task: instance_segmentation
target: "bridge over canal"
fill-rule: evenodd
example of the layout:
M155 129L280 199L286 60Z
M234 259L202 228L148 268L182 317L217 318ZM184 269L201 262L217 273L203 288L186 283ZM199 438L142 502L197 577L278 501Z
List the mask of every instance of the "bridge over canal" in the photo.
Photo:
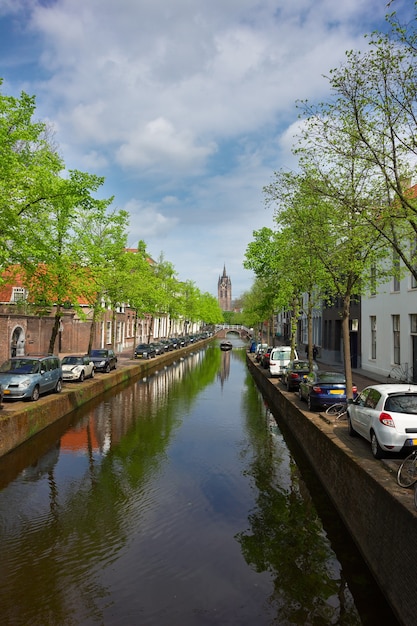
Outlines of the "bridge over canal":
M215 333L216 337L223 339L229 336L229 337L234 335L238 336L242 339L247 340L252 336L252 330L242 325L230 325L224 324L222 325L218 325L215 329Z

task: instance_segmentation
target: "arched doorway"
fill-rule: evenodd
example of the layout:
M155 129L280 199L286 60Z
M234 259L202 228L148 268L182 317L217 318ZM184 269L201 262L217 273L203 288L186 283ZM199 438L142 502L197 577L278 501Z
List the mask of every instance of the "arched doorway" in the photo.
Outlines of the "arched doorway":
M13 331L11 339L10 350L10 357L16 356L20 356L24 355L25 351L25 336L24 329L18 325Z

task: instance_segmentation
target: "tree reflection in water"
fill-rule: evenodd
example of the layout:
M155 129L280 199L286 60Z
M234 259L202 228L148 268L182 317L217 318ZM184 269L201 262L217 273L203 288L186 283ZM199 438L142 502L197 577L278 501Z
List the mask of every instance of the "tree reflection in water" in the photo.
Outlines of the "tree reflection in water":
M248 385L245 404L247 424L252 437L251 443L256 451L249 471L258 494L256 509L249 514L249 530L236 534L246 562L258 572L269 572L273 580L273 592L269 599L277 616L277 624L312 624L368 624L383 623L398 624L371 575L364 577L364 567L357 549L303 455L289 433L285 432L285 441L277 421L266 404L264 412L267 438L260 436L254 420L259 413L260 396ZM317 496L320 518L312 498L311 491ZM329 532L322 529L327 520L330 525ZM358 561L361 565L360 573L356 570ZM303 478L308 477L309 489ZM297 463L290 450L296 453ZM379 602L369 601L375 596ZM361 617L357 614L359 605L361 610ZM337 559L334 552L335 546L338 551Z

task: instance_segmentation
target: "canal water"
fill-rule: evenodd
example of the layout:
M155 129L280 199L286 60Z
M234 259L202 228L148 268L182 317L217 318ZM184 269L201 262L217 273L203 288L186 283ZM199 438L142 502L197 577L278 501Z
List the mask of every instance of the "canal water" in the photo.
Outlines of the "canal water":
M355 548L299 450L280 430L246 368L244 346L237 339L231 352L220 352L218 342L183 358L146 379L140 380L104 397L63 420L0 461L0 614L2 625L42 626L85 625L155 626L258 625L397 624Z

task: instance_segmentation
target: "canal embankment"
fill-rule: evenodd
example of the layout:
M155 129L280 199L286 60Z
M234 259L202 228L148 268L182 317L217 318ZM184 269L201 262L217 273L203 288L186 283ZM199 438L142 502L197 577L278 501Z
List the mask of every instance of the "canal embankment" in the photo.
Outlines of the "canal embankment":
M301 448L335 506L340 516L400 622L406 626L415 626L417 611L417 597L415 593L417 574L417 511L415 510L412 491L402 489L397 485L395 471L396 464L377 460L372 457L369 444L360 438L351 438L348 434L346 421L331 421L316 413L310 412L294 393L287 392L277 379L269 377L269 372L258 365L249 353L247 359L248 368L277 419L291 434Z
M47 394L35 402L11 401L4 401L0 413L0 457L13 450L52 424L94 399L119 386L128 384L134 380L145 377L166 366L205 346L212 339L207 339L174 351L168 352L153 359L137 360L126 354L118 355L118 363L117 368L109 373L97 373L93 379L86 379L81 383L73 382L64 384L60 394Z

